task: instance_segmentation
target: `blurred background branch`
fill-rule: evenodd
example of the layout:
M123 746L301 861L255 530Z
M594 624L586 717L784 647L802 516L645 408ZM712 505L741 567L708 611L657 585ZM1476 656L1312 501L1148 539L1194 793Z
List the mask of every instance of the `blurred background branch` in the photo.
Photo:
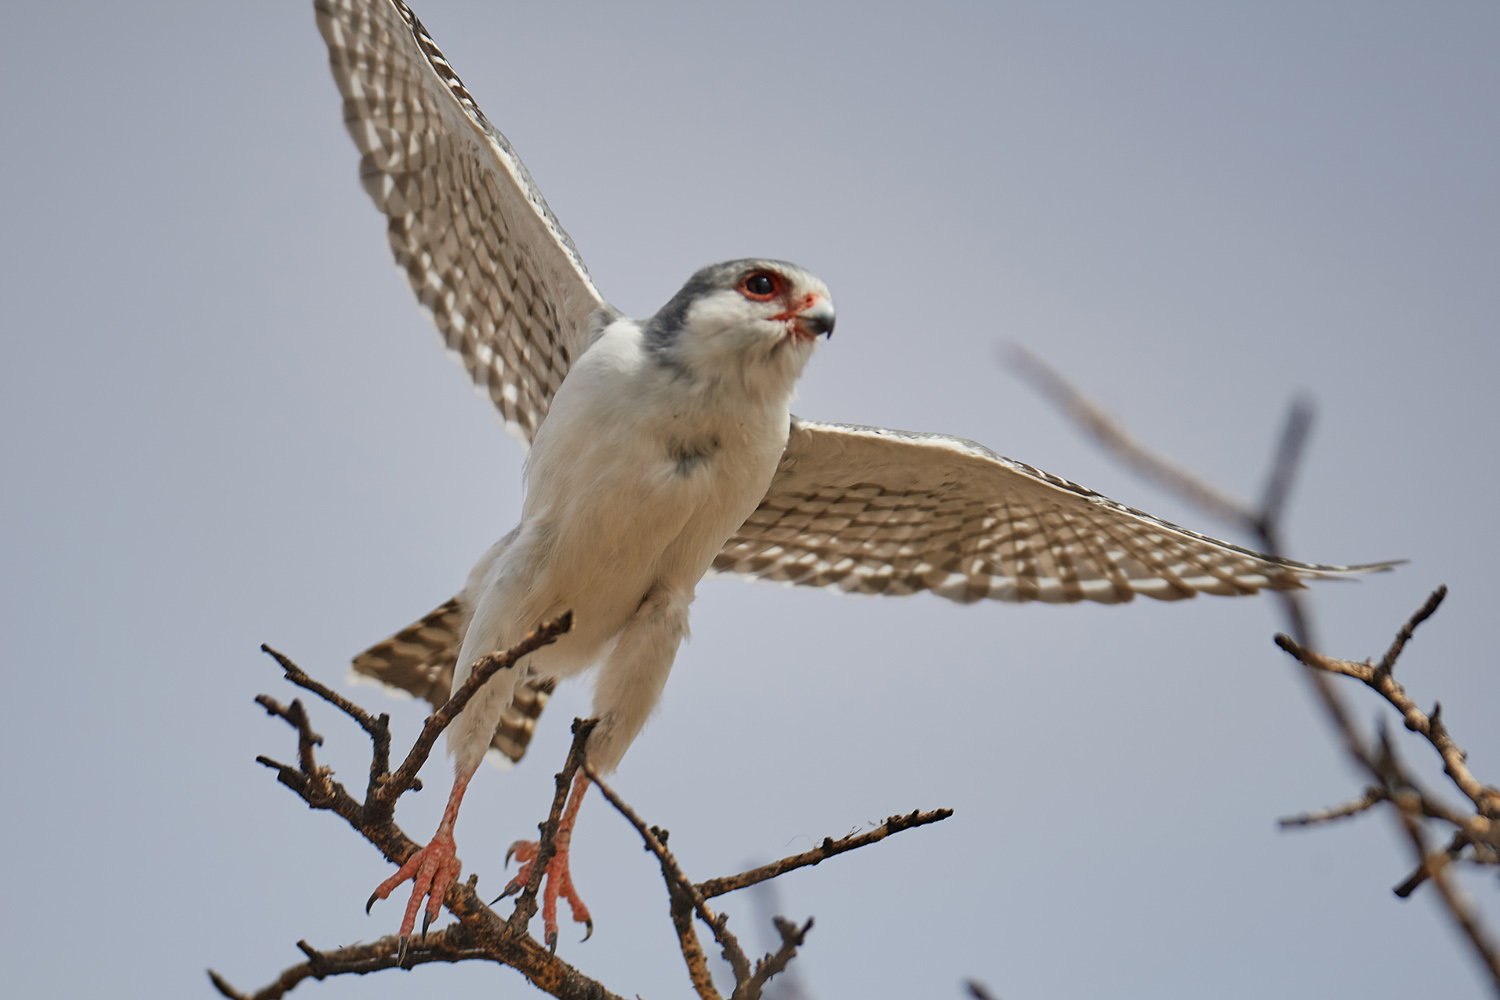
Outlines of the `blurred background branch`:
M1476 780L1465 765L1466 754L1453 742L1441 720L1440 703L1429 715L1421 712L1391 676L1396 660L1417 626L1434 612L1448 590L1440 586L1407 622L1379 664L1332 659L1318 653L1312 618L1303 595L1295 591L1276 591L1291 635L1277 635L1277 643L1302 664L1313 694L1351 761L1374 782L1359 800L1282 821L1283 827L1305 827L1357 815L1388 802L1416 857L1417 869L1395 891L1404 899L1426 878L1435 882L1446 913L1487 972L1495 993L1500 996L1500 947L1447 868L1460 857L1485 866L1500 863L1500 792ZM1211 517L1252 536L1266 555L1284 556L1281 528L1287 502L1311 430L1314 408L1302 397L1290 405L1258 506L1234 498L1141 443L1076 386L1030 351L1013 344L1005 357L1010 370L1046 398L1106 452L1139 475ZM1442 758L1445 772L1468 800L1472 812L1453 809L1423 790L1400 762L1383 724L1374 740L1361 734L1331 676L1339 674L1363 681L1401 714L1406 728L1425 737ZM1424 822L1437 822L1455 829L1446 849L1428 850Z

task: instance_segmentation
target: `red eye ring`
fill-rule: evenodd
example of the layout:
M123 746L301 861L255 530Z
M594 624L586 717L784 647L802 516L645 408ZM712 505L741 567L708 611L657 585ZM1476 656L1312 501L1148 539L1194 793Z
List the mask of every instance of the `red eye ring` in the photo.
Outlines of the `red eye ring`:
M753 301L763 302L772 300L783 293L785 283L781 275L765 270L757 270L746 275L739 284L738 289L742 295Z

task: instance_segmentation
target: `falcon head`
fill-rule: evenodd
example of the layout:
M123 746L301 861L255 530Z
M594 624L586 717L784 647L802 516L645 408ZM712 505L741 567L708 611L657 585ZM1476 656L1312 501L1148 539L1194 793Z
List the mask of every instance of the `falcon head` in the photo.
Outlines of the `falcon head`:
M649 346L664 362L694 378L745 383L746 387L788 392L811 355L818 335L831 335L836 315L825 283L798 265L778 260L744 259L711 265L698 271L657 314L644 324Z

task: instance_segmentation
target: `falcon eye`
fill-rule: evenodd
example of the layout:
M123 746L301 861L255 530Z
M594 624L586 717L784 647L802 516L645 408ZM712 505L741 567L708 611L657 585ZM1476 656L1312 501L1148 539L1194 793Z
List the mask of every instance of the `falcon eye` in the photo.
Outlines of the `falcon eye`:
M772 273L764 271L756 271L745 277L740 284L740 291L748 298L758 301L768 301L777 294L780 284L778 276Z

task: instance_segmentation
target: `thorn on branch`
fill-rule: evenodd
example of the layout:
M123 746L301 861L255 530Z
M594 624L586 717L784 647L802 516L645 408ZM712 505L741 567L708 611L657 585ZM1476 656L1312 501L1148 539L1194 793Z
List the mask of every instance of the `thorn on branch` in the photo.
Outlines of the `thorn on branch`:
M300 939L295 945L308 957L311 967L316 971L321 964L325 964L325 957L322 953L315 949L304 939Z

